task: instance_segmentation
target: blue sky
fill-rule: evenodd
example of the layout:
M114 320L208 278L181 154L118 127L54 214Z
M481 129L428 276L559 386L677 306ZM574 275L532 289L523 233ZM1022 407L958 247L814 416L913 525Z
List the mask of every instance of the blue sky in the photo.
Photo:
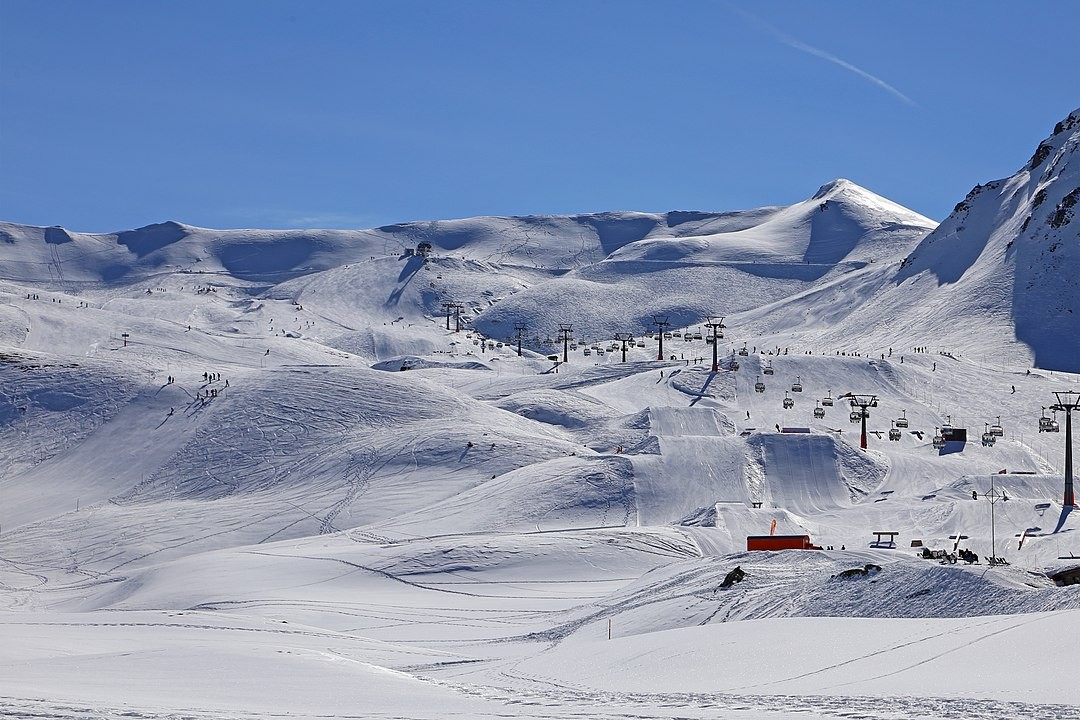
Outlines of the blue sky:
M1080 2L1007 2L1003 0L892 3L855 1L651 2L624 0L295 1L188 0L184 2L0 0L0 220L94 232L116 231L171 219L208 227L370 227L400 221L488 215L572 213L617 210L732 210L800 201L832 178L845 177L934 219L942 219L974 184L1013 174L1060 119L1080 105Z

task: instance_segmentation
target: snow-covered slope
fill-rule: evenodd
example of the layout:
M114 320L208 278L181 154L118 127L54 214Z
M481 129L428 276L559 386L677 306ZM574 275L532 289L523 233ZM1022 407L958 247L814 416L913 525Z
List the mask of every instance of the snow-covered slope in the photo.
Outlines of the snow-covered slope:
M939 227L925 237L898 267L885 267L806 292L783 309L759 308L742 319L760 331L812 333L819 341L837 347L924 346L1007 358L1010 363L1059 370L1080 371L1080 294L1076 271L1080 264L1080 221L1076 207L1080 199L1080 113L1079 109L1055 126L1053 134L1039 145L1032 159L1011 177L976 186Z
M1076 513L1062 505L1062 434L1035 430L1053 391L1080 387L1080 376L1029 367L1029 353L1059 367L1074 345L1050 346L1051 331L1074 327L1049 315L1043 290L1074 303L1075 112L1018 178L975 195L942 227L842 179L794 206L722 213L620 213L408 223L367 231L216 231L169 223L103 237L12 225L0 226L0 535L0 714L54 718L449 717L716 717L719 706L735 718L1076 718L1080 697L1067 681L1077 654L1067 640L1080 626L1080 586L1056 587L1048 575L1080 564ZM746 552L747 535L808 534L821 551ZM873 393L865 451L842 394ZM945 423L968 429L970 442L936 450L931 441ZM726 314L727 336L710 345L700 322ZM571 323L565 363L552 363L560 323ZM950 563L939 555L962 547L980 554L979 564ZM668 335L645 335L655 315L668 317ZM987 682L957 684L956 666ZM1015 325L1019 340L1008 353L1000 344ZM614 333L635 333L624 357ZM433 247L427 259L406 254L423 242ZM522 352L506 341L522 325ZM737 565L746 578L721 588ZM984 502L991 487L1010 500ZM993 423L1003 434L978 442Z

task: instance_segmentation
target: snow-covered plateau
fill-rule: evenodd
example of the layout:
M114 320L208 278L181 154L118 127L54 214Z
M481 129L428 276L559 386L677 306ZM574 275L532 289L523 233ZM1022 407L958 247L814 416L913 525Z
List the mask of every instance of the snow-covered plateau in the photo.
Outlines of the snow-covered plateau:
M361 231L211 230L170 222L104 236L0 222L0 716L44 719L465 718L1001 719L1080 718L1080 584L1080 517L1066 501L1066 436L1076 418L1062 410L1080 391L1080 119L1080 109L1062 121L1014 176L977 186L940 225L846 180L834 180L794 206L727 212L612 213L415 222ZM748 536L807 536L816 549L748 550Z

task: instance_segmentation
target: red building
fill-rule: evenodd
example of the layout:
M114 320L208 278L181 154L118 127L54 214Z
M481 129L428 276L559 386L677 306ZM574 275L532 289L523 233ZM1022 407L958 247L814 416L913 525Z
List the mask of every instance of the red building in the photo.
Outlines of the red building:
M762 550L781 550L785 549L818 550L823 548L812 544L808 535L767 535L763 536L747 536L747 551Z

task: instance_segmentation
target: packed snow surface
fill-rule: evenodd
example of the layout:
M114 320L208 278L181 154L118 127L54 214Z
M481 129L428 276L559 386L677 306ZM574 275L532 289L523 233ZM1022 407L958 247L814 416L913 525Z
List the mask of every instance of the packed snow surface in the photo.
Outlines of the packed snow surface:
M1076 227L1078 112L1063 122L1015 177L977 188L941 226L843 179L790 207L733 212L615 213L409 223L365 231L216 231L170 222L106 236L0 224L0 716L38 718L799 718L1080 718L1076 639L1080 632L1080 589L1051 579L1080 566L1079 518L1063 503L1066 414L1052 411L1056 392L1080 392ZM747 536L807 535L818 550L747 551ZM867 396L866 449L848 393ZM967 429L967 442L934 443L945 427ZM722 317L725 328L715 344L705 323Z

